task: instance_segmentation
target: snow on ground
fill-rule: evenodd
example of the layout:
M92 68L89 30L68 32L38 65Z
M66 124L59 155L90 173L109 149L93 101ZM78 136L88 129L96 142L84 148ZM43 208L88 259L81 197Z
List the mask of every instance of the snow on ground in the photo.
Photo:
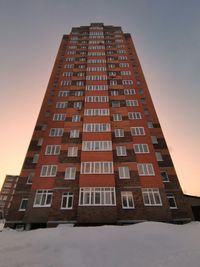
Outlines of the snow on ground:
M0 267L180 267L200 267L200 223L194 222L184 225L175 225L153 222L146 222L129 226L113 226L91 227L72 227L65 225L50 229L42 229L23 232L7 229L0 233Z

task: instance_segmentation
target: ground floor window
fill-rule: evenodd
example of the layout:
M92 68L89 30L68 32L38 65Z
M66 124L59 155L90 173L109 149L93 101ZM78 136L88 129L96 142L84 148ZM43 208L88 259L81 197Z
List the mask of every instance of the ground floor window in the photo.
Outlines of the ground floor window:
M121 196L122 208L125 209L132 209L134 208L134 204L132 192L121 192Z
M160 195L159 190L158 188L144 188L146 189L142 189L142 191L144 203L145 206L161 206L162 204Z
M79 205L82 206L111 206L116 205L115 188L113 187L89 187L85 188L80 188Z
M62 194L61 207L61 209L72 209L73 207L73 193L67 192L66 192Z
M50 207L51 205L52 200L53 192L52 190L37 190L36 193L34 203L34 207Z

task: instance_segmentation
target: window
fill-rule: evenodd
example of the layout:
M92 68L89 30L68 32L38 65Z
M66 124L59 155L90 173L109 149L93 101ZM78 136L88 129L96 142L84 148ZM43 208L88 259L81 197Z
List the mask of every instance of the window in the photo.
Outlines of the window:
M57 102L56 104L56 108L67 108L68 102L64 101L66 102Z
M132 192L121 192L121 196L122 208L125 209L132 209L134 208L134 204Z
M134 152L137 153L149 153L149 148L147 144L134 144Z
M32 172L30 173L29 174L27 178L27 184L32 184L32 180L35 174Z
M101 91L108 90L108 86L106 85L87 85L86 88L86 90L91 91Z
M53 116L53 120L56 121L64 121L66 117L66 115L64 114L54 114Z
M111 96L115 96L119 95L119 91L117 90L111 90L110 92Z
M111 151L112 149L112 142L110 141L83 141L82 144L82 151Z
M122 119L122 115L120 114L113 114L113 121L121 121Z
M136 100L126 100L126 106L138 106L138 101Z
M81 174L112 174L113 172L113 162L81 162Z
M152 145L153 144L158 144L158 141L156 136L151 136Z
M155 175L153 165L149 163L145 163L141 164L137 164L137 165L139 176L153 176Z
M145 135L144 127L131 127L131 132L132 136L143 135Z
M128 112L128 117L130 120L141 119L142 117L140 112Z
M162 154L159 152L155 152L156 157L157 161L163 161Z
M39 154L34 154L33 158L32 163L38 163L39 158Z
M67 167L65 171L65 179L74 180L76 177L76 168L74 167Z
M80 188L80 192L79 205L82 206L112 206L116 205L115 188L113 187L89 187L87 188Z
M62 80L61 82L61 86L67 86L71 85L71 81L67 80Z
M60 154L60 150L61 146L59 145L48 145L46 146L45 155L59 155Z
M153 123L151 122L147 122L148 128L154 128Z
M62 136L64 131L64 129L62 128L51 128L50 131L49 136L53 136L51 137L55 136L54 137Z
M121 75L124 76L130 76L131 75L131 71L121 71Z
M34 201L34 203L33 207L50 207L51 205L52 200L53 192L52 190L37 190L36 193Z
M91 76L86 76L86 80L98 81L102 81L105 80L103 81L107 80L107 76L105 75L89 75Z
M81 116L79 115L73 115L72 118L72 122L80 122L81 120Z
M76 129L72 130L70 132L70 138L79 138L80 131Z
M126 147L124 146L116 146L117 157L118 156L127 156L127 154Z
M144 204L146 206L162 206L161 198L160 196L159 189L155 188L145 188L147 189L142 189L142 192Z
M87 124L83 124L83 131L86 132L110 132L110 124L106 123L108 124L101 123L97 124L99 123L89 123Z
M122 167L118 167L119 177L121 179L130 179L130 172L128 167L126 166Z
M4 184L4 188L11 188L12 187L12 183L8 182L7 182L5 183Z
M68 152L67 156L70 157L77 157L78 155L78 147L68 147Z
M73 107L79 110L82 108L82 102L74 102Z
M161 174L161 179L162 177L163 182L169 182L169 177L167 172L165 171L163 171L159 174Z
M70 91L59 91L58 94L59 97L65 97L70 95Z
M25 211L27 207L28 201L28 199L26 198L22 198L19 209L19 211Z
M167 193L167 197L170 209L177 209L176 201L174 195L170 193Z
M114 107L120 107L120 101L111 101L111 106Z
M110 114L109 111L109 109L85 109L84 111L84 115L89 116L106 116Z
M61 209L72 209L73 207L73 193L67 192L65 193L63 193L62 196L61 205Z
M124 137L124 129L115 129L115 137Z
M109 101L108 96L87 96L85 99L86 102L108 102Z
M57 172L57 165L43 165L41 170L40 177L55 177Z
M110 80L110 83L108 84L112 85L110 86L117 85L117 80Z
M125 85L133 85L133 81L131 80L122 80L122 84Z
M136 93L135 89L124 89L124 95L135 95Z
M121 63L120 62L119 67L129 67L129 64L127 63ZM119 60L123 60L122 57L123 59L122 55L120 58L119 56Z

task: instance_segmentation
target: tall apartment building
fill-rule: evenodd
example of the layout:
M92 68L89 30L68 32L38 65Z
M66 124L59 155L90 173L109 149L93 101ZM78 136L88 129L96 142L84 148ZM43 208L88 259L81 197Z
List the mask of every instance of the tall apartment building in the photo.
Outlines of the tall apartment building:
M39 115L17 185L16 192L11 206L7 224L13 227L17 225L25 225L30 228L41 226L54 226L60 223L92 224L111 223L130 223L147 220L166 221L186 221L191 220L191 213L184 200L181 188L162 132L140 64L130 33L123 33L121 27L106 26L102 23L91 23L91 25L73 28L70 34L63 36L50 79Z

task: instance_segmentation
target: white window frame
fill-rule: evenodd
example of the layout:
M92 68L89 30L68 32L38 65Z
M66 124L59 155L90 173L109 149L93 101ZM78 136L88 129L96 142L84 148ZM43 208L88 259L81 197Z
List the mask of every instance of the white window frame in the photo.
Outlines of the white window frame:
M82 151L112 151L112 141L104 141L100 140L97 140L93 141L83 141L82 144Z
M28 198L22 198L20 204L19 211L25 211L27 207L28 202ZM25 204L25 208L23 208L24 202Z
M132 136L146 135L145 134L145 132L144 127L131 127L131 132Z
M45 155L59 155L60 153L61 146L59 145L47 145L45 151Z
M113 187L85 187L81 188L80 187L79 200L79 206L116 206L116 201L115 188Z
M73 201L74 197L73 193L69 192L64 192L62 195L61 205L60 209L63 210L72 210L73 208ZM64 204L64 203L66 203L65 207Z
M127 107L134 106L139 106L138 100L126 100L126 105Z
M52 200L53 196L53 191L51 190L42 190L38 189L36 192L34 202L33 207L51 207Z
M129 120L135 120L142 119L141 113L139 112L128 112L128 116Z
M83 124L83 132L110 132L111 130L110 124L108 123L85 123L87 124Z
M153 164L149 163L141 163L137 164L137 165L139 176L155 176L155 174Z
M57 173L57 165L42 165L41 171L40 173L40 177L55 177Z
M84 111L84 115L87 116L109 116L110 114L109 109L85 109Z
M63 136L64 130L63 128L51 128L49 134L49 136L54 137L59 137Z
M77 157L78 155L78 147L68 147L67 156L70 157Z
M148 144L135 144L133 145L134 151L136 154L145 153L149 153L149 149Z
M128 166L120 166L122 167L118 167L119 179L130 179L130 171Z
M132 192L128 191L122 191L121 194L121 199L122 209L133 209L135 208L134 203L133 196ZM126 206L125 204L126 202Z
M146 206L162 206L162 202L159 190L158 188L143 188L142 191L143 199L145 207Z
M127 156L127 153L126 146L116 146L116 152L117 156Z
M175 197L172 193L168 193L166 194L168 201L170 210L171 209L177 209L177 205ZM172 200L174 205L172 207L170 200Z
M108 161L110 162L81 162L81 174L113 174L113 162L112 162Z
M116 113L117 114L113 114L113 121L122 121L122 114Z
M114 130L115 136L115 137L119 138L117 137L124 137L124 129L120 128Z
M70 132L70 138L79 138L80 132L80 130L76 129L72 129Z
M67 180L75 180L76 176L76 167L67 167L65 170L65 175L64 179Z

